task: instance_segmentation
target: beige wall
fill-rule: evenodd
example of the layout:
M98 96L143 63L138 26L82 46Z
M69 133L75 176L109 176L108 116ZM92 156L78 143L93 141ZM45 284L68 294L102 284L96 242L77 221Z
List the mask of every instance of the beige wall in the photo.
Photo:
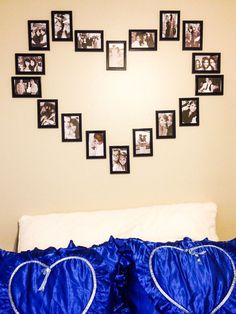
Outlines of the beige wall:
M0 248L13 249L17 233L17 222L21 215L66 211L122 208L156 204L199 201L215 201L219 208L217 223L220 239L228 239L236 236L236 200L235 196L236 176L235 158L236 130L236 96L235 37L236 31L235 16L236 4L235 0L191 0L187 1L179 0L127 0L116 1L112 0L46 0L38 1L20 0L0 0L0 9L2 16L0 23L1 42L0 95L0 136L1 140L0 167ZM159 10L176 9L181 11L181 20L199 19L204 21L203 52L222 52L222 73L225 77L225 96L200 97L200 127L178 128L178 98L194 96L194 76L191 72L192 51L182 51L182 41L174 42L158 42L158 52L139 52L127 51L127 71L106 71L106 53L74 53L74 43L51 42L51 50L46 52L46 75L42 77L43 98L56 98L59 102L59 113L74 112L81 112L83 116L83 143L61 143L61 129L37 129L37 99L12 99L11 94L11 85L10 78L15 75L14 53L28 53L27 30L27 19L50 19L51 10L73 10L74 29L103 29L105 33L105 40L128 40L128 30L138 28L159 28ZM107 145L130 145L132 153L132 128L152 127L155 135L155 110L174 109L177 115L177 139L161 140L154 139L154 156L147 158L135 158L131 156L131 173L124 175L109 175L109 159L101 160L86 160L85 151L85 130L102 129L107 130Z

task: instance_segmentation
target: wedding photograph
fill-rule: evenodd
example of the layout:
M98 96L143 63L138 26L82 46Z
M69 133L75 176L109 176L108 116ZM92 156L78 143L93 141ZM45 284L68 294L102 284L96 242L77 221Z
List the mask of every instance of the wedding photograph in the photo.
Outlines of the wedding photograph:
M180 36L180 11L160 11L160 40L170 40L174 41L175 40L179 40Z
M72 11L52 11L51 13L52 33L52 40L55 41L72 41L73 39L72 19Z
M106 69L109 70L126 70L126 41L107 41L106 44Z

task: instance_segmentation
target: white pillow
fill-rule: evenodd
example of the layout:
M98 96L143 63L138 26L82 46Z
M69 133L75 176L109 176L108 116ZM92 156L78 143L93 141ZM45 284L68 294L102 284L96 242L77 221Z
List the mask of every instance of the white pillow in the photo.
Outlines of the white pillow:
M37 247L43 249L52 246L57 248L67 246L70 240L73 240L75 244L83 246L89 246L107 241L112 234L115 237L123 238L136 237L144 240L165 242L180 240L187 236L194 240L201 240L206 237L212 240L218 240L216 229L215 221L217 209L216 204L210 203L191 203L168 205L163 205L147 207L115 210L63 213L32 216L23 216L19 221L19 235L18 250L19 252Z

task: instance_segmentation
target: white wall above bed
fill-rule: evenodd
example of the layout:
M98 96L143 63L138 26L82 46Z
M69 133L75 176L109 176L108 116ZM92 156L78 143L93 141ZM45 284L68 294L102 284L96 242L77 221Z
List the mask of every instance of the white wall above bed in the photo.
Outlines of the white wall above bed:
M137 207L168 203L214 201L218 206L218 233L222 239L233 238L236 234L236 200L234 190L236 183L235 150L236 136L236 97L235 40L236 28L235 19L236 1L207 0L191 1L173 0L149 1L79 0L62 1L55 0L35 2L27 0L15 1L2 0L0 4L0 9L5 18L1 19L0 33L1 37L0 53L2 62L0 74L0 149L0 248L13 249L17 233L17 222L20 216L56 212ZM178 98L194 96L195 80L191 71L192 51L182 51L182 41L158 41L158 51L127 51L127 71L106 71L106 53L84 53L74 52L74 42L51 42L51 50L45 52L46 64L46 75L42 77L42 86L43 98L58 99L59 113L74 112L81 112L83 120L83 143L61 143L61 129L37 129L37 99L12 99L11 94L11 76L15 75L14 54L28 52L27 21L41 19L51 20L51 10L73 10L73 29L104 29L105 40L128 40L128 29L159 28L159 10L181 10L181 35L182 33L182 20L204 20L203 52L221 52L221 72L225 78L225 96L200 97L200 126L188 128L178 127ZM130 145L131 155L131 173L124 175L109 175L109 159L101 160L86 160L85 139L85 130L102 129L107 130L107 145ZM146 158L133 158L132 153L132 128L152 128L155 135L155 111L164 109L176 110L177 125L176 139L160 140L154 139L154 156Z

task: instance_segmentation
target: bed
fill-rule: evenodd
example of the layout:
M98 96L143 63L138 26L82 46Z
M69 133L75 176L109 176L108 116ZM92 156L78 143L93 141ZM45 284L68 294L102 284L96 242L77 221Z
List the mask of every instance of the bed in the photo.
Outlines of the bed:
M91 313L136 313L140 314L169 313L192 313L197 314L236 313L236 240L219 241L216 231L217 204L210 203L192 203L165 205L105 211L63 213L34 216L23 216L19 221L19 231L18 252L0 251L0 313L38 314Z

